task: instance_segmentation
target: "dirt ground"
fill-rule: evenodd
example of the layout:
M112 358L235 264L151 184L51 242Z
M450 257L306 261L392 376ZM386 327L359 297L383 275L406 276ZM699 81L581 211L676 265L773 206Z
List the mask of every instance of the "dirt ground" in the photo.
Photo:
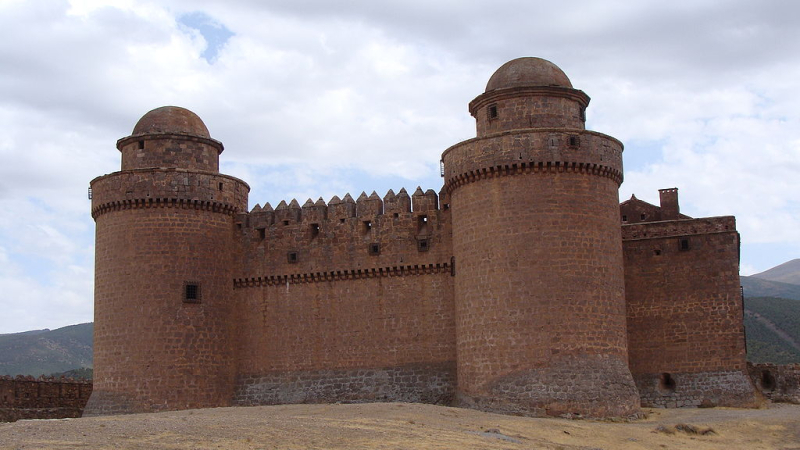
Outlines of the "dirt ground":
M629 423L513 417L462 409L419 404L386 403L374 404L289 405L258 407L223 408L162 413L75 419L22 421L0 424L0 448L5 449L317 449L576 449L800 449L800 405L777 404L761 409L645 409L648 418Z

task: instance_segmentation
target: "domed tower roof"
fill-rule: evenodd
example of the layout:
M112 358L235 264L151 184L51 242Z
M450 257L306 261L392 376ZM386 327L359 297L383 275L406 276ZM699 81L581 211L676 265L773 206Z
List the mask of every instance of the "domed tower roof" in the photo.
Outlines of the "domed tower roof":
M493 90L516 87L551 86L555 86L571 88L573 87L567 75L557 66L551 62L541 58L533 57L522 57L510 61L502 65L492 76L487 84L485 92L489 92Z
M147 113L138 121L133 130L132 135L153 134L160 134L162 133L192 135L206 138L210 138L209 131L199 116L187 109L175 106L165 106L153 110Z

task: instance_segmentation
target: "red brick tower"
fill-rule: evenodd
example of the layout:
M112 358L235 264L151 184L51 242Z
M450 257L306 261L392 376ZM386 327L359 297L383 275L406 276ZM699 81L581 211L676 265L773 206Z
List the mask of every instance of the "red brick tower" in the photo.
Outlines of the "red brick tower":
M585 130L585 111L590 99L584 92L572 88L570 80L557 66L540 58L520 58L506 63L490 78L485 91L468 105L477 122L477 137L458 144L443 152L446 192L450 194L455 279L458 397L462 405L509 413L562 415L575 414L591 417L627 416L639 412L639 399L628 365L622 245L619 218L618 188L622 180L622 143L608 136Z
M201 119L189 110L176 107L162 107L145 114L136 125L131 136L119 140L116 147L122 152L122 170L92 180L92 215L96 222L95 327L94 336L94 390L86 409L86 415L152 411L229 405L231 401L235 372L233 304L235 235L234 214L246 210L249 187L243 181L218 173L222 144L211 138Z

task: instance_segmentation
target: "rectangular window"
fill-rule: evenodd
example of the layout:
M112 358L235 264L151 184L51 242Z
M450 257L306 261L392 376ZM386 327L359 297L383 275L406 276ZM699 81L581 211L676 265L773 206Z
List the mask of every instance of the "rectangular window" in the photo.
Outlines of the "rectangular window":
M318 236L320 232L320 225L315 223L310 225L311 237L312 239Z
M680 250L682 251L686 251L690 249L690 245L689 240L688 238L683 238L681 239L680 240Z
M417 241L417 248L419 252L425 252L429 250L429 240L427 239L421 239Z
M488 117L491 121L491 119L495 119L499 116L498 115L497 105L490 105L488 108Z
M196 282L184 282L184 294L183 303L200 303L201 295L200 284Z
M287 257L288 264L289 263L297 263L298 261L298 253L296 252L288 252Z
M380 244L378 243L371 243L370 245L369 243L368 251L369 255L376 256L380 254Z

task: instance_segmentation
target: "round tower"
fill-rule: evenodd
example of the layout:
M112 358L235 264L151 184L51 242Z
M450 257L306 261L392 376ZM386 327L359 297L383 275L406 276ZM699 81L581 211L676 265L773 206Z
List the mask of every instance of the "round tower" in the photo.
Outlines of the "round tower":
M219 157L224 145L211 138L202 120L191 111L170 105L146 113L135 126L132 135L119 140L116 144L122 155L122 171L92 179L92 215L96 223L94 358L94 388L85 412L89 415L140 412L230 405L235 373L233 306L233 286L235 233L234 214L246 211L249 188L242 180L218 173Z
M519 58L506 63L495 72L484 91L468 106L477 123L477 137L457 144L443 152L445 190L450 196L455 276L458 400L461 405L499 412L532 415L578 415L586 417L628 416L639 412L639 398L628 366L622 244L619 217L618 188L622 181L622 144L610 136L585 130L585 111L590 99L584 92L574 89L565 73L551 62L537 58Z

